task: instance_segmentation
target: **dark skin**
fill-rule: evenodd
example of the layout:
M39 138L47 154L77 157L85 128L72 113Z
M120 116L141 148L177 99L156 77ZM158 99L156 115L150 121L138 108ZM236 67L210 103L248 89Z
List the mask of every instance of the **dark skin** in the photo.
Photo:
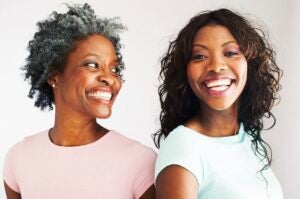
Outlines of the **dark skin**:
M50 139L54 144L67 147L85 145L96 141L106 134L109 130L97 123L96 118L106 119L111 115L112 106L121 87L122 83L118 73L118 63L115 49L110 41L101 35L93 35L80 42L75 50L68 55L64 72L55 74L47 81L53 88L55 103L55 122L53 127L49 132ZM6 193L8 199L17 199L22 198L20 194L15 192L5 184ZM153 185L139 198L146 199L151 199L155 198L155 189Z
M191 172L184 168L180 166L175 165L171 165L163 169L158 176L156 182L156 197L159 199L183 199L187 198L192 199L197 199L198 189L199 191L199 185L195 176ZM201 114L197 114L183 125L194 130L197 132L206 132L205 136L218 137L229 136L234 135L238 125L237 120L237 106L234 104L233 109L226 111L214 111L210 108L204 105L202 109L204 112ZM209 119L206 122L207 118L214 118L213 120ZM202 114L206 119L201 117ZM201 118L204 120L199 119Z
M21 195L18 193L14 191L4 182L4 185L6 193L7 199L21 199Z
M162 171L160 173L157 178L156 183L156 197L159 198L166 199L170 199L177 198L175 199L197 198L198 187L198 183L196 179L193 175L193 174L184 168L180 166L175 165L171 165L166 168Z
M156 190L154 185L153 185L139 198L142 199L155 199L156 198L155 194Z
M211 137L222 137L231 136L235 134L239 128L238 117L238 110L239 98L245 86L247 75L247 63L245 57L240 51L237 43L229 31L224 26L215 25L213 26L206 26L200 29L194 38L192 54L192 58L187 67L187 77L192 90L199 100L201 108L198 113L188 120L184 125L198 133ZM176 165L172 165L163 169L157 178L157 186L156 195L158 199L196 199L201 185L199 185L196 178L191 172L184 168Z

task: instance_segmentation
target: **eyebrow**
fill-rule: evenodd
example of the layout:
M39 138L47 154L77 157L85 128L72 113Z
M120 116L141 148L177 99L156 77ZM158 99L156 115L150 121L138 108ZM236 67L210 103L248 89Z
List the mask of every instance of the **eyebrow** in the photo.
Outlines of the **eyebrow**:
M101 60L103 59L103 56L101 55L96 54L92 53L89 53L85 56L83 57L87 57L92 56L96 57ZM118 63L119 60L117 56L114 60L113 58L114 63L116 60Z
M229 41L224 43L223 42L222 47L223 47L231 43L233 43L237 44L237 42L235 41Z
M193 47L201 47L205 49L208 49L208 47L202 44L196 44L198 43L194 44L193 43Z
M93 53L89 53L83 57L93 56L99 58L97 59L101 59L101 56L98 55Z
M208 49L208 47L202 44L201 44L195 43L197 44L193 44L193 47L198 47L196 46L201 47L205 49ZM233 41L228 41L222 44L221 46L223 47L231 43L233 43L237 44L237 42L232 40Z

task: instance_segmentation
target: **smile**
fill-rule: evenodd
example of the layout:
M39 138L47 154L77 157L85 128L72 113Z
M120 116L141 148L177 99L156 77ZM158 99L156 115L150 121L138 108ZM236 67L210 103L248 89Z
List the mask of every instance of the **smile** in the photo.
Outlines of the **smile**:
M233 81L234 80L227 78L223 78L225 79L216 79L208 80L204 81L204 84L207 89L214 91L224 91L228 89L231 85Z
M202 82L202 86L206 89L204 89L208 95L215 97L219 97L226 96L230 94L234 88L235 83L236 85L236 80L228 77L218 77L216 78L211 78L206 80Z
M88 95L89 97L99 100L104 100L108 101L111 100L112 96L112 93L111 92L103 91L97 91L93 92L89 92Z

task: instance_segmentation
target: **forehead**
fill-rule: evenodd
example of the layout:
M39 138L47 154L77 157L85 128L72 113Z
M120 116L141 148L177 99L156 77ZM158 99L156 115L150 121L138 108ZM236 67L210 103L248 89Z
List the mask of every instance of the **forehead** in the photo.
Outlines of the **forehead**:
M213 44L219 44L224 43L230 41L235 41L236 43L236 40L229 30L224 26L220 25L208 25L199 29L194 38L193 44L194 43L201 43L206 44L204 43Z
M71 53L71 56L75 56L79 57L84 56L87 54L95 54L100 56L111 57L116 57L116 52L114 47L111 41L105 37L101 35L93 35L77 42L75 50Z

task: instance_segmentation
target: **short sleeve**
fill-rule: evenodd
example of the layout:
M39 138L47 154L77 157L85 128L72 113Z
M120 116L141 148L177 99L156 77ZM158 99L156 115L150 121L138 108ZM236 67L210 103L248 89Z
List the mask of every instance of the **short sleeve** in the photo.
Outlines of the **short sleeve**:
M156 180L160 172L167 167L173 165L178 165L186 169L194 175L199 185L203 183L203 169L201 160L201 156L197 147L197 143L193 137L190 137L190 134L186 134L178 129L178 127L172 131L162 144L158 152L158 155L155 167L155 180Z
M141 197L150 187L150 186L154 184L154 168L157 155L152 149L143 146L143 148L139 147L139 152L140 160L138 161L138 165L137 174L133 185L134 197L135 198L137 199Z
M14 146L7 152L4 163L3 172L3 178L6 184L14 191L20 193L19 185L18 185L16 177L16 172L15 174L16 169L17 161L16 163L17 157L18 148L20 144L20 143Z

